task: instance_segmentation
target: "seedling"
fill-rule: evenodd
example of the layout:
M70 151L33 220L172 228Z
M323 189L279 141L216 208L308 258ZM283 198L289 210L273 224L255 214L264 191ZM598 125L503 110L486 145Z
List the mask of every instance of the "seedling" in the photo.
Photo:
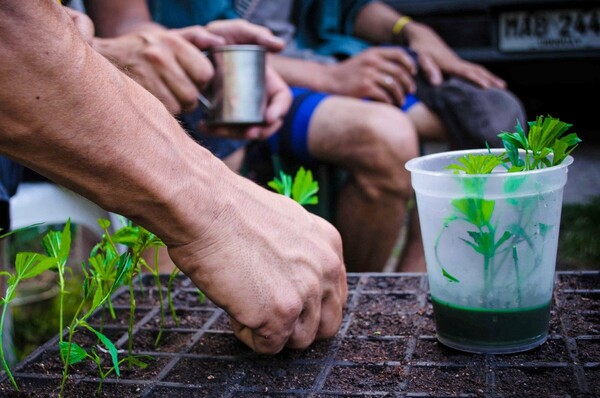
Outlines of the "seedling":
M5 318L11 302L15 297L17 288L20 282L36 277L56 265L56 258L51 258L37 253L27 252L23 252L16 255L15 264L15 271L12 273L5 271L0 272L0 275L8 277L6 292L0 301L2 304L2 312L0 318L0 356L4 368L15 390L19 391L19 388L11 372L5 357L3 337ZM11 234L23 230L21 229L0 236L1 239Z
M310 170L305 170L304 167L300 167L294 178L280 170L280 178L276 177L272 180L268 182L268 186L272 188L274 191L291 198L301 205L313 205L318 204L318 198L317 194L319 190L318 182L313 180L313 176Z
M164 325L165 327L165 318L164 303L162 291L160 278L159 261L158 257L159 255L159 248L166 246L157 238L152 245L154 248L154 267L150 266L142 257L140 260L141 264L153 275L158 292L159 302L160 324L159 328L159 332L156 338L155 343L156 348L159 344L160 340L162 336Z
M105 234L109 236L108 240L116 251L116 244L121 244L127 247L131 257L132 266L128 268L125 276L125 280L129 287L130 303L130 308L128 330L128 365L130 367L140 362L133 357L133 327L135 320L136 305L134 295L134 278L141 273L142 265L151 270L143 258L142 253L149 248L164 245L160 239L145 229L140 226L136 226L130 220L124 220L124 226L119 229L111 236L108 231L108 227L111 223L105 223ZM164 324L164 307L162 301L162 292L160 286L160 280L156 271L157 285L161 305L161 331Z
M66 293L65 288L65 281L64 279L66 266L70 251L71 243L71 224L69 218L62 231L63 232L53 231L49 231L42 240L42 244L48 256L55 259L55 268L57 272L59 280L59 338L62 343L62 332L64 327L64 323L63 319L64 315L64 297Z
M536 120L529 122L529 134L525 133L521 125L517 123L515 133L503 132L499 136L502 140L505 152L499 155L488 154L476 155L466 155L460 158L456 164L449 165L447 169L454 170L455 174L488 175L501 165L509 173L535 170L558 165L574 150L581 141L575 132L563 136L573 125L561 121L557 118L538 116ZM512 238L527 241L531 239L527 236L523 236L524 229L518 224L500 234L492 222L496 202L494 200L482 199L487 178L464 179L463 185L465 197L452 200L453 212L445 219L444 227L438 236L435 246L435 254L443 275L451 282L461 282L444 268L438 254L439 240L450 223L461 220L471 224L475 229L468 232L469 237L460 239L484 257L485 286L490 286L492 282L491 262L499 249L508 246L513 248L511 252L517 276L518 272L519 259L513 244L507 245ZM522 180L505 185L505 191L513 191ZM540 225L543 234L544 225Z
M116 347L105 335L91 327L86 320L99 308L108 300L116 288L120 285L123 278L131 266L131 258L129 253L125 253L118 258L116 276L111 286L107 288L101 279L84 266L82 266L85 277L83 284L83 297L70 324L67 341L60 341L59 346L61 355L64 365L60 391L59 396L62 396L68 375L68 367L88 358L95 362L98 366L102 382L110 372L104 373L101 366L100 359L93 349L90 354L82 347L72 341L74 335L79 327L83 327L94 333L106 348L111 356L113 366L111 367L119 377L120 375L118 355ZM92 305L86 310L84 310L85 305L91 299ZM97 256L95 262L100 257ZM100 383L99 392L102 384Z

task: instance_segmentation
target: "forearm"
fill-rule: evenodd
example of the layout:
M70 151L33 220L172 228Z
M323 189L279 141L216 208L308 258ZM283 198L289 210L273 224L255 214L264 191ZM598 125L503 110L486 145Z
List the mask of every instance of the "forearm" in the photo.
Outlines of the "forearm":
M299 86L308 88L315 91L331 92L331 84L333 80L330 76L330 66L326 64L283 56L273 54L269 54L269 62L289 86Z
M354 25L354 32L355 36L374 43L391 43L397 41L392 32L395 23L402 15L388 5L378 1L374 1L363 7L357 16Z
M145 0L84 0L86 12L94 22L96 29L96 35L100 37L116 37L137 30L161 28L161 25L154 23L150 14Z
M126 216L150 229L170 244L191 238L186 233L195 235L213 222L208 215L220 213L214 198L219 197L214 188L232 185L232 178L223 165L188 137L159 101L116 69L81 40L63 11L51 2L27 2L5 0L0 7L0 91L2 95L0 104L0 152L92 200L106 209ZM220 184L210 184L217 179L221 180ZM191 214L196 225L191 225Z

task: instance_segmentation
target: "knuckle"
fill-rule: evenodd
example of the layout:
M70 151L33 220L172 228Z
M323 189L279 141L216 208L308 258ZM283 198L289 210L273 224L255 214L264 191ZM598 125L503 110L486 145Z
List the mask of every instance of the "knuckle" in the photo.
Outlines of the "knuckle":
M142 54L143 58L147 60L148 62L159 65L163 65L165 64L163 52L159 50L156 46L151 46L143 50Z

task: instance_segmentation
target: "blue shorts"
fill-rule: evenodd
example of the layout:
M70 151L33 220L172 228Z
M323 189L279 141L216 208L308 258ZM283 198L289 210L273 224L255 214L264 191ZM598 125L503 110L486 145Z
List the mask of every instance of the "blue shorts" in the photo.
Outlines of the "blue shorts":
M302 162L310 163L314 161L309 152L308 145L308 129L313 113L323 99L327 98L330 94L312 91L305 88L292 87L293 103L284 119L282 127L268 140L272 151L283 156L291 156ZM191 113L180 116L180 120L196 141L209 150L216 156L222 159L228 156L238 149L248 144L248 140L237 140L228 138L212 137L201 133L195 128L202 117L202 111L198 109ZM409 94L406 98L402 110L406 111L415 104L419 102L416 96Z

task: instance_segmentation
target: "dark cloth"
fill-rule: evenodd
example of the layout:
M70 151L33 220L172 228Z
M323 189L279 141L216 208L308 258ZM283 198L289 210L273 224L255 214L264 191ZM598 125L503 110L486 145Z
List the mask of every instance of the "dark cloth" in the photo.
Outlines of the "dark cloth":
M10 199L16 192L18 186L22 179L23 171L23 167L19 164L7 158L0 156L0 227L2 231L6 231L10 229L10 213L9 209Z
M433 86L427 82L423 76L418 76L417 81L417 92L420 100L438 116L446 127L450 136L452 146L456 149L483 148L487 142L490 147L502 147L501 141L497 135L503 131L513 132L518 121L522 127L526 127L526 116L523 104L514 94L507 90L491 88L484 89L456 77L447 77L440 86Z
M23 167L19 164L5 157L0 156L0 201L8 201L16 192L19 183L21 182L23 173Z

